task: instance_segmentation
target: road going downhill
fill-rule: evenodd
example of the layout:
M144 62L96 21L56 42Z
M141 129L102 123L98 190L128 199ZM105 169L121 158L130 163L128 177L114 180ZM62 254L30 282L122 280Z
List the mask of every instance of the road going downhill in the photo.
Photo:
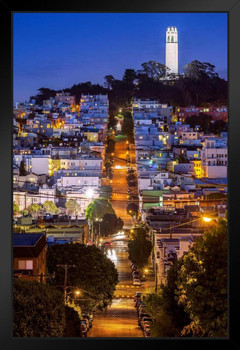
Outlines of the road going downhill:
M114 158L113 175L112 188L112 192L113 192L111 201L113 208L115 211L117 216L122 218L124 222L124 228L130 228L134 223L133 218L127 213L128 195L128 185L126 177L127 177L127 162L126 158L129 154L131 162L134 159L135 155L134 149L127 150L127 145L126 140L118 140L115 144ZM130 163L130 165L133 169L134 164Z
M113 249L108 249L106 253L108 257L114 262L119 274L119 283L115 292L115 297L112 302L112 305L108 307L106 311L97 313L94 318L92 329L88 332L88 337L143 337L143 333L138 325L137 318L137 313L135 308L133 299L136 292L140 290L140 287L131 288L132 286L131 271L128 258L128 254L125 247L120 245ZM120 294L123 297L119 297Z

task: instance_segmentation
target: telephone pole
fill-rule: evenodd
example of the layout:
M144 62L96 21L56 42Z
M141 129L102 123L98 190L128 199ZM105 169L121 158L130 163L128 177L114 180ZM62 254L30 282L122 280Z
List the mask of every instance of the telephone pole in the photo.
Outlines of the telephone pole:
M63 285L64 291L64 301L66 305L67 303L67 272L70 267L75 267L75 265L62 264L58 264L55 266L59 267L63 267L65 271L64 282L64 287Z

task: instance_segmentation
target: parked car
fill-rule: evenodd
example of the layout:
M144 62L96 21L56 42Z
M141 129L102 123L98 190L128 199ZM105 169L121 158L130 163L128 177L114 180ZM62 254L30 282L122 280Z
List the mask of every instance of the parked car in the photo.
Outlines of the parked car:
M142 303L141 302L137 308L138 315L140 315L142 313L147 313L146 310L146 305Z
M88 332L87 327L85 320L80 320L80 329L83 337L87 337L87 330Z
M147 329L144 329L143 333L144 337L151 337L151 332L150 328L145 328Z
M143 304L141 300L139 299L138 298L135 302L135 306L137 309L138 310L141 304Z
M153 321L151 317L144 316L145 317L142 317L141 322L141 326L143 329L145 324L146 325L150 326L151 325Z
M102 243L101 244L101 245L106 246L111 246L113 244L110 242L104 242Z
M133 285L136 286L141 286L141 283L139 279L133 279Z
M140 279L140 275L139 272L133 272L132 275L133 279L134 278Z
M69 222L67 221L71 220L71 216L67 215L59 215L58 217L58 221L61 222Z
M134 299L134 301L139 300L141 300L141 295L144 293L140 292L136 292Z
M142 319L144 317L150 317L150 315L145 312L140 312L138 316L138 323L140 327Z
M87 320L89 324L89 328L93 327L92 326L93 316L91 318L91 315L87 314L83 314L82 317L83 320Z
M80 319L81 324L85 324L87 329L87 332L90 328L90 327L88 319L84 319L86 318L83 319L82 317L81 321Z
M137 269L132 269L132 274L140 274L139 270Z

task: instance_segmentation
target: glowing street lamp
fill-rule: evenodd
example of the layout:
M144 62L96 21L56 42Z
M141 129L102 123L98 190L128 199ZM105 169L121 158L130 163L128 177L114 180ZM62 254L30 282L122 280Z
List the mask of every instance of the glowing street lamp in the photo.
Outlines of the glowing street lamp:
M86 192L87 199L88 198L93 198L94 194L94 192L92 188L90 187L89 187Z
M208 217L203 217L203 221L207 222L211 222L212 220L212 218Z
M74 293L76 296L80 296L81 292L80 290L75 290Z
M217 221L221 219L222 220L228 221L227 220L226 218L218 217L211 217L213 218L209 217L204 217L202 218L204 222L208 222L206 223L213 221L211 220L216 220Z

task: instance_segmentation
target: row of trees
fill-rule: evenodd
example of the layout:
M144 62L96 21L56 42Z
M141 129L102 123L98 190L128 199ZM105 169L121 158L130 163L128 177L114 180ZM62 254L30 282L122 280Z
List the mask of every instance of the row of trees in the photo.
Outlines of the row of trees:
M168 273L166 286L162 285L158 294L147 294L144 298L149 313L153 317L154 321L151 334L155 337L227 337L228 315L227 272L228 268L227 229L227 223L223 220L215 227L203 234L204 235L197 239L186 255L175 261Z
M114 152L115 148L115 145L114 136L107 136L106 145L106 155L108 155Z
M22 214L26 214L30 213L33 217L38 217L39 215L43 215L47 213L49 213L53 215L55 214L59 214L60 212L59 208L57 207L53 201L45 201L42 205L36 204L32 204L28 206L27 210L21 211L17 203L13 203L13 211L14 215L16 215L20 213ZM65 206L68 214L77 216L81 208L77 200L73 199L70 199L66 201Z
M70 88L63 89L69 92L76 97L77 102L83 94L104 94L108 93L110 100L110 116L116 115L121 107L130 107L133 97L142 98L158 99L162 103L167 103L173 106L187 106L191 105L202 106L207 106L208 104L219 105L227 105L227 82L219 77L215 70L215 66L207 62L202 62L195 60L184 66L184 74L178 76L177 79L168 73L167 67L162 63L151 60L142 64L140 70L126 69L123 75L122 79L117 79L111 74L104 76L105 82L103 86L89 82L75 84ZM29 98L35 98L37 104L42 104L43 100L47 99L51 97L55 97L57 91L42 87L38 91L40 92L35 96ZM115 120L113 118L111 121L114 127Z
M123 118L124 116L122 127L122 133L127 136L127 141L128 139L129 143L134 143L134 124L133 120L132 113L128 111L127 111L123 113Z
M59 212L59 210L55 204L51 201L46 201L43 204L43 205L36 204L32 204L28 206L27 210L22 211L19 209L19 205L17 203L13 203L13 213L14 215L21 214L26 214L30 213L33 217L36 217L41 214L43 215L47 213L54 214L58 214Z

